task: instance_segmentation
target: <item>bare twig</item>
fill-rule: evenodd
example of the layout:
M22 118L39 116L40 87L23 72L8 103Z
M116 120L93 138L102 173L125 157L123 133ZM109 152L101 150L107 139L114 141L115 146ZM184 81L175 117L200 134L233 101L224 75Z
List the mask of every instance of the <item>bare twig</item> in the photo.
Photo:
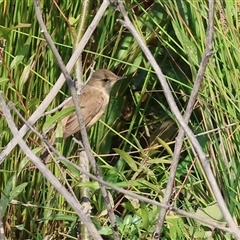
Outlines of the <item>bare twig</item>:
M185 121L178 108L175 102L172 94L165 77L162 72L155 59L148 48L143 40L136 30L128 17L125 9L121 0L113 1L118 3L117 9L123 14L124 20L119 20L119 22L129 30L132 34L144 53L146 57L152 66L155 71L164 91L165 96L170 108L172 112L183 129L188 137L198 156L201 162L203 168L215 197L224 216L226 221L232 230L233 234L236 239L240 239L240 232L231 215L223 198L220 190L217 183L210 166L208 157L206 156L194 134Z
M200 65L189 100L184 116L183 117L186 124L189 120L192 113L195 102L200 88L209 59L212 54L212 49L214 29L214 1L209 1L209 9L208 26L206 42L205 50ZM181 127L178 134L176 138L175 148L174 149L174 153L171 165L168 182L165 193L163 201L164 204L168 205L171 198L171 196L175 179L175 176L179 160L181 155L181 151L183 144L185 132ZM155 231L153 235L153 239L158 239L161 234L167 209L162 208L159 216Z
M94 69L96 63L94 60L90 68L90 73L88 78L85 83L86 85L87 83L87 82L91 79L92 75L95 70Z
M67 102L71 100L71 97L70 97L66 99L65 99L62 103L55 108L51 110L44 113L44 116L51 114L57 111L63 107Z
M77 95L77 93L74 87L74 83L71 78L62 60L60 55L57 50L50 36L47 31L46 27L43 21L38 0L34 0L34 5L37 18L43 34L52 51L61 70L71 91L72 99L75 106L75 109L80 129L82 141L83 142L84 150L86 153L87 157L93 168L94 173L97 177L102 179L99 169L94 158L92 154L91 148L89 143L87 134L85 126L81 112L81 109L79 105L79 99ZM113 232L114 238L115 239L119 239L119 235L117 229L116 217L115 216L113 210L108 193L104 185L100 184L100 188L102 192L106 205L108 211L109 217Z
M19 134L19 133L13 121L11 116L10 111L5 102L2 95L2 92L0 92L0 103L5 117L7 121L8 125L17 141L17 142L22 149L26 155L31 161L41 172L45 178L49 180L49 181L55 188L59 193L63 195L66 200L73 209L84 223L88 229L94 239L102 239L94 225L89 217L85 215L83 211L82 210L81 206L73 197L64 187L55 177L51 172L42 162L29 148L25 142Z

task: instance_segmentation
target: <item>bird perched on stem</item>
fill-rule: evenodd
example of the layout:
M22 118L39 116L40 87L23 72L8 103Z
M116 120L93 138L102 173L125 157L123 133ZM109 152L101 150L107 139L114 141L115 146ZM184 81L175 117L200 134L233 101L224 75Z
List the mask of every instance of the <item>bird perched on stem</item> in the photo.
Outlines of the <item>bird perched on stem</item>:
M80 93L78 97L81 109L82 116L87 130L89 130L101 117L106 109L109 102L110 93L114 84L125 77L121 77L116 75L109 70L105 69L99 69L94 72L89 80L82 88ZM80 130L76 113L75 112L62 119L63 137L65 139L72 135L77 134ZM63 107L63 109L68 108L74 105L71 98ZM41 155L41 159L45 159L47 150ZM52 145L55 141L55 136L54 135L50 141Z

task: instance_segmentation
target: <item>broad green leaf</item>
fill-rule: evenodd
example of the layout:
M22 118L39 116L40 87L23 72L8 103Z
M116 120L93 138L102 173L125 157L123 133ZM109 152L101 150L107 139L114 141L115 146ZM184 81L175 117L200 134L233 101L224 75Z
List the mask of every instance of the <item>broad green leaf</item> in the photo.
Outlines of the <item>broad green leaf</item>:
M196 214L203 218L210 219L208 220L218 221L219 223L224 222L221 224L225 225L224 218L220 209L217 203L216 202L211 204L210 204L206 207L203 209L198 208L196 212ZM203 225L208 226L207 224L203 224L202 222Z
M102 228L98 231L99 233L99 234L107 236L108 235L112 235L112 228L108 226L105 226L101 227Z

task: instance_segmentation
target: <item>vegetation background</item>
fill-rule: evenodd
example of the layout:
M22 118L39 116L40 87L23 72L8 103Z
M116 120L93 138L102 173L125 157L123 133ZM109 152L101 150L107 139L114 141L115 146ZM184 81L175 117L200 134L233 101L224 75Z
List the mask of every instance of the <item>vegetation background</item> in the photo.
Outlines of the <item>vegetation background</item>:
M91 145L105 180L158 201L162 200L168 178L175 138L178 129L175 123L175 118L170 112L159 83L149 63L130 33L116 21L122 15L109 8L87 45L81 59L85 79L94 60L96 63L95 68L107 68L119 75L124 75L128 78L114 89L107 113L89 134ZM204 150L211 158L211 165L228 207L236 222L240 222L239 200L240 192L239 177L240 173L239 164L240 150L239 119L240 87L239 74L240 44L239 40L240 22L240 0L226 1L216 0L215 5L215 25L214 54L211 59L204 77L204 83L198 97L193 114L189 123ZM205 46L208 9L208 1L200 0L130 0L125 2L129 17L144 39L166 77L180 109L184 112ZM27 119L42 101L61 73L46 42L41 36L32 1L12 1L0 0L0 44L5 49L0 51L0 88L7 100L13 102L22 115ZM79 219L63 199L33 166L17 146L1 166L0 173L1 205L3 209L6 235L8 239L43 239L47 234L54 233L54 239L77 239ZM66 64L78 39L87 28L102 1L60 1L42 1L43 17L47 28ZM190 148L190 144L186 138L176 178L172 199L173 206L219 221L224 222L199 162ZM155 227L159 209L154 206L127 198L115 191L110 191L122 239L150 239ZM162 239L231 239L231 235L170 212L166 218ZM87 184L91 193L92 219L102 235L107 239L113 239L105 205L96 182L92 181ZM64 175L54 163L49 165L50 170L65 184L66 179L77 196L80 196L79 172L64 166ZM65 144L59 142L57 148L61 150L63 155L71 157L72 161L78 162L78 152L72 141L68 140ZM12 135L3 116L0 119L0 147L4 148L11 139ZM35 153L39 154L42 144L35 134L29 132L24 139ZM50 106L48 111L60 104L70 93L65 85ZM34 125L38 131L43 132L50 121L51 117L43 117ZM24 123L13 114L15 122L20 129ZM76 76L76 71L72 71L72 76Z

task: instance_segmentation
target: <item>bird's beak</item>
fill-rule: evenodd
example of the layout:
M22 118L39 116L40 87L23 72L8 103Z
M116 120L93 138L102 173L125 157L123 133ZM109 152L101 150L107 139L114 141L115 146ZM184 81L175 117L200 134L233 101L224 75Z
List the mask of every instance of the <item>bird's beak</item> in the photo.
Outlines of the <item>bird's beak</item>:
M128 78L125 76L118 76L117 81L124 79Z

